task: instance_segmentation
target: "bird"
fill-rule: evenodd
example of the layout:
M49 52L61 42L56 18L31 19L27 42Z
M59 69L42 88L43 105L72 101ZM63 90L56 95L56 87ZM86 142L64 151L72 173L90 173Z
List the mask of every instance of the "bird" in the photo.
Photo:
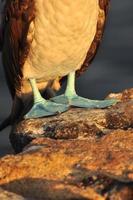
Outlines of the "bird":
M104 108L112 105L116 103L116 99L102 100L93 100L81 97L76 93L75 82L76 77L82 74L87 69L94 58L102 38L109 5L109 0L45 0L1 0L3 3L3 11L1 15L0 34L0 39L2 58L6 79L13 102L12 111L12 115L16 115L14 113L18 113L27 104L29 96L33 94L33 104L29 111L24 116L25 119L44 117L55 115L67 111L70 107L93 108ZM42 96L41 91L44 91L49 88L55 91L59 90L64 79L64 77L67 78L67 85L64 94L53 97L48 100Z

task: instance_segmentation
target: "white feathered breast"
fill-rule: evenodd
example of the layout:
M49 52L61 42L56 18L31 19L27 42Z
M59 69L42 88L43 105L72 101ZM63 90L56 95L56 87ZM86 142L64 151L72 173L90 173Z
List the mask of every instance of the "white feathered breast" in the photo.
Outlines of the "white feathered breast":
M28 39L32 41L29 55L25 63L23 73L25 78L36 78L37 80L42 79L45 81L51 80L61 76L61 77L66 75L70 72L79 69L86 57L86 55L94 38L96 32L98 17L98 13L99 9L98 0L61 0L35 0L36 17L34 21L31 25L29 30Z

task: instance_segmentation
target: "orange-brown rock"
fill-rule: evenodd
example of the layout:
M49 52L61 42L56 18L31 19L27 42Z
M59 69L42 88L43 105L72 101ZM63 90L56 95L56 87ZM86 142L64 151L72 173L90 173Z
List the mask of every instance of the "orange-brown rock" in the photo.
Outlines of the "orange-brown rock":
M11 192L9 192L0 188L0 200L27 200L24 198L23 197Z
M123 130L128 129L133 127L133 89L129 89L117 94L110 94L107 98L117 98L120 102L113 106L109 108L105 109L89 109L73 108L66 112L60 115L45 118L24 120L22 121L14 127L10 135L10 140L16 152L21 152L24 147L34 139L40 137L46 137L54 139L70 139L83 138L87 138L91 140L94 140L107 134L113 130L119 129Z
M130 101L128 100L133 100L133 88L129 88L131 89L126 89L123 91L119 93L112 93L107 96L107 100L108 99L114 98L119 100L123 102Z
M101 200L133 200L133 98L133 89L129 89L117 94L111 94L106 98L116 98L120 101L115 105L106 109L88 109L72 108L67 112L57 116L38 119L24 120L15 126L14 126L10 135L11 142L16 152L24 151L17 155L11 155L0 159L0 186L7 191L15 193L27 199L38 200Z
M14 192L27 198L42 200L44 199L49 200L66 200L70 199L83 200L106 200L108 199L123 200L133 199L133 152L132 148L133 144L133 131L127 131L117 130L102 137L95 140L85 139L58 140L45 138L36 139L24 149L23 153L13 156L7 156L0 160L0 186L9 191Z

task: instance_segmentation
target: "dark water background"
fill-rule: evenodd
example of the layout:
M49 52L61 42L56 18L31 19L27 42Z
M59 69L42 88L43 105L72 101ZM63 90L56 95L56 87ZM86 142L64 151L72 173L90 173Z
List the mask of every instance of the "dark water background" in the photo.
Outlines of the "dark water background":
M133 0L111 0L111 5L106 28L103 40L97 55L95 59L90 67L87 72L82 75L77 81L77 89L79 94L86 97L96 99L101 99L105 97L108 93L112 92L118 92L124 89L124 88L128 88L133 87ZM11 100L5 81L1 63L0 65L0 121L4 119L9 113L11 108ZM0 157L8 153L12 153L12 149L10 145L8 137L10 128L8 128L0 133Z

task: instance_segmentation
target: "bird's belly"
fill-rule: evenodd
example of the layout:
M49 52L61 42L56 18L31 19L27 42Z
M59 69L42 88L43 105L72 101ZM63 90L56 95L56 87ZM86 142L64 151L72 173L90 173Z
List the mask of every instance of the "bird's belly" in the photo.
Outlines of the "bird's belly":
M68 0L57 0L59 1L51 0L35 0L36 12L36 17L30 28L28 38L32 32L32 41L30 51L27 59L25 63L23 73L25 78L31 78L42 79L46 81L50 80L67 75L69 73L80 68L86 57L88 51L94 38L96 31L98 15L98 0L74 0L76 1Z

